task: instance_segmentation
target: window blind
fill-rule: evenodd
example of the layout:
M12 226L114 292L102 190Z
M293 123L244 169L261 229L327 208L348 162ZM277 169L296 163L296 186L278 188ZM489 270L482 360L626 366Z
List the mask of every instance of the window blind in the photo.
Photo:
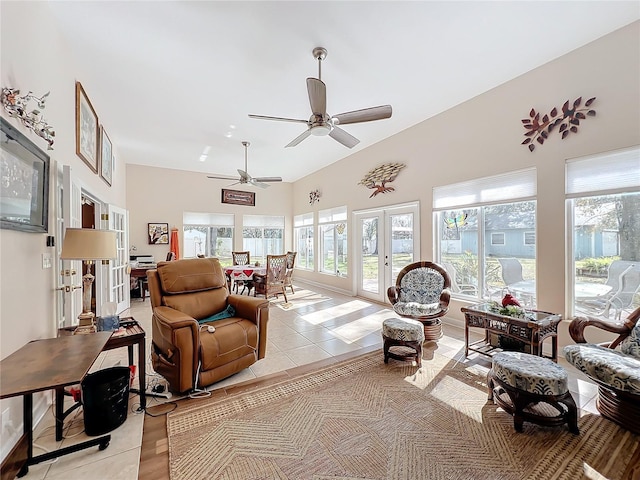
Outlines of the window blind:
M284 228L285 224L285 220L284 216L274 216L252 215L243 215L243 227L269 227Z
M566 163L566 193L568 197L585 196L591 193L619 193L631 191L636 191L640 189L640 145L629 149L619 150L598 155L569 160Z
M294 227L299 227L313 225L313 219L314 215L312 211L309 213L294 216Z
M319 210L318 215L318 223L325 223L332 222L343 221L347 220L347 206L342 206L323 210Z
M198 212L183 212L183 225L201 225L225 227L234 227L234 214L222 214Z
M488 177L485 177L464 182L433 188L433 210L442 210L473 205L484 205L500 203L508 201L519 201L535 199L537 193L536 186L536 168L532 168Z

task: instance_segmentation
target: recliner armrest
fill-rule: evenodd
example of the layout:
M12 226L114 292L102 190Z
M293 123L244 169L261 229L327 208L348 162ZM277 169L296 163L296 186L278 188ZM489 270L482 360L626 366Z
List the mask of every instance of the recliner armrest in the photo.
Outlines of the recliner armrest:
M229 305L233 306L236 312L236 316L242 318L249 320L257 324L258 324L259 318L265 314L260 310L265 308L268 310L269 306L269 302L264 299L242 295L232 294L227 297L227 301Z

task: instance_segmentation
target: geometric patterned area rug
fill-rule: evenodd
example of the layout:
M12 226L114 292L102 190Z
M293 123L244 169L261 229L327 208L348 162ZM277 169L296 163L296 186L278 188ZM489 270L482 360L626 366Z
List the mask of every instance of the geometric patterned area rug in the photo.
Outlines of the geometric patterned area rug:
M191 405L184 402L167 417L171 480L214 479L245 480L258 479L323 480L328 479L453 480L470 479L530 480L620 479L640 442L640 438L597 415L587 414L579 419L580 435L572 435L566 427L541 427L525 422L523 434L514 432L512 417L487 400L486 373L477 367L469 367L437 354L430 360L423 359L421 370L407 362L391 361L385 366L382 352L373 352L271 385Z

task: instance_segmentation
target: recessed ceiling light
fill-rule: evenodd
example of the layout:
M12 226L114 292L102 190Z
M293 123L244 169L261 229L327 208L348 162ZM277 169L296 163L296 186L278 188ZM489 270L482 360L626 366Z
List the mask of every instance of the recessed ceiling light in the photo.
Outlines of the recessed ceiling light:
M227 132L225 135L226 138L231 138L233 135L233 133L231 132Z
M200 156L199 159L201 162L205 162L208 157L208 156L203 154L203 155Z
M211 146L205 146L204 150L203 148L203 153L200 155L199 160L202 162L206 161L208 154L211 149Z
M236 126L232 124L231 125L230 123L229 128L233 130L234 129L236 129Z

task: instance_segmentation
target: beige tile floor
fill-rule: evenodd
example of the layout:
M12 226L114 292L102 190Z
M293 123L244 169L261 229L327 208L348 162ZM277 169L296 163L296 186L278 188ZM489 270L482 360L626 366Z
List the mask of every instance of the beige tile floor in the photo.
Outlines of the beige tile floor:
M290 296L288 305L281 299L272 301L268 331L267 356L245 370L210 387L214 389L242 382L287 369L350 352L382 345L380 330L382 321L393 314L389 308L357 298L342 295L315 287L311 288L296 283L296 294ZM127 421L110 433L112 437L109 447L103 451L93 448L59 458L54 463L31 466L25 479L68 480L132 480L137 479L144 417L138 410L140 397L131 394ZM65 421L65 440L55 442L51 410L37 425L34 436L35 454L40 454L39 447L51 450L73 444L88 438L83 432L82 414L79 408L77 418L72 414ZM434 351L457 361L472 363L488 370L491 362L477 353L464 360L464 330L446 323L445 318L444 336L437 344L427 343L422 356L426 360L433 357ZM570 378L570 389L579 408L596 414L595 400L598 388L561 358L559 362L568 370ZM151 336L151 308L149 300L132 299L130 310L120 316L132 315L147 332L147 385L164 384L164 379L153 372L149 356ZM122 348L103 353L92 367L92 371L117 365L127 365L127 348ZM147 397L147 405L151 406L168 400Z

